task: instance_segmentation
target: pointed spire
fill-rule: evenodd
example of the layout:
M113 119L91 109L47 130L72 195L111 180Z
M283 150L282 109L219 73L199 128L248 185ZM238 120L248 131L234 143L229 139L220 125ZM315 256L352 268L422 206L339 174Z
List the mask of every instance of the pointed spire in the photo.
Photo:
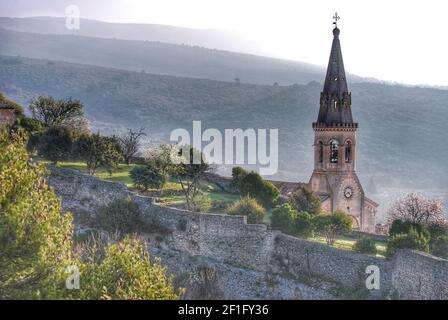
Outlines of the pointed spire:
M351 94L348 89L340 42L339 38L340 30L337 26L337 21L340 17L336 13L333 18L335 27L333 30L333 41L323 90L321 94L320 109L317 124L328 126L347 126L356 125L353 121L351 110Z

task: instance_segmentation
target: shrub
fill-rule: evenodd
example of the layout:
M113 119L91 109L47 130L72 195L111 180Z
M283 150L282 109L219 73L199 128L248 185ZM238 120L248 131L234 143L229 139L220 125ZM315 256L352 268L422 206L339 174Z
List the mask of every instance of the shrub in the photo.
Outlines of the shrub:
M163 188L167 181L167 175L160 172L149 166L135 166L130 172L130 176L133 181L134 185L146 191L150 188L154 188L159 190Z
M289 199L289 203L291 204L293 208L299 212L303 211L309 213L314 216L320 215L321 211L321 202L319 197L307 187L302 187L297 191L292 194Z
M131 197L127 197L125 198L117 198L109 204L99 208L96 218L96 225L103 230L111 232L130 233L138 231L142 223L142 215L139 206L133 201Z
M335 241L337 236L351 232L352 228L352 221L350 217L345 213L341 211L337 210L332 214L322 214L317 216L313 219L315 227L317 232L324 236L328 245L333 245Z
M69 160L72 155L73 145L75 140L74 133L72 129L68 127L51 127L44 133L40 137L37 143L37 148L39 155L51 161L56 164L59 161Z
M109 300L115 299L120 300L135 300L139 299L148 300L174 300L179 298L175 291L171 278L167 277L166 272L166 268L161 265L159 259L152 260L148 253L149 249L147 243L127 237L117 243L109 244L102 250L94 251L87 261L83 264L81 269L82 275L82 284L80 290L74 293L75 298L98 300L100 299Z
M238 189L240 188L241 182L244 177L249 173L248 171L241 167L234 167L232 170L232 186Z
M407 249L416 250L428 253L429 251L429 238L422 233L417 232L415 229L411 229L407 234L402 234L393 236L388 242L386 253L386 257L390 258L394 256L399 249Z
M277 229L287 234L295 234L295 222L298 213L288 204L284 204L276 207L272 212L271 221L271 226L273 229Z
M409 221L395 220L394 220L389 230L389 235L392 237L396 235L409 233L411 229L413 229L419 233L425 232L425 230L424 226L418 223L414 223Z
M434 239L431 239L430 244L430 251L433 255L446 259L448 259L448 236L444 235L446 236L441 236Z
M245 196L249 196L256 199L266 207L272 207L277 200L280 194L279 190L271 183L264 180L258 173L254 172L250 172L243 176L238 183L241 194Z
M265 209L254 199L249 196L246 196L233 203L227 210L227 214L232 215L238 215L247 216L247 222L250 224L255 224L262 223L264 217L266 213Z
M308 238L313 236L314 231L314 227L313 218L308 212L303 212L303 211L298 213L294 224L295 230L295 234L300 237L304 238Z
M203 195L198 195L194 197L191 206L191 210L195 212L208 212L212 206L212 202L209 196L205 194L201 194Z
M377 249L374 241L372 238L363 236L356 241L353 247L353 249L355 252L367 254L375 254L377 253Z

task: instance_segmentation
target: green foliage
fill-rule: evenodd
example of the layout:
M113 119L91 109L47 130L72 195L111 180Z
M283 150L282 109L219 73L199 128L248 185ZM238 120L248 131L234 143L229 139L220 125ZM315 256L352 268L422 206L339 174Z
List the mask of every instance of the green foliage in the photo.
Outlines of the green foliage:
M412 229L420 233L425 232L425 227L421 224L408 221L403 221L398 219L393 221L390 228L389 229L389 235L392 237L396 235L403 234L407 234Z
M313 236L314 232L314 227L313 216L307 212L301 212L297 213L297 217L295 221L295 225L296 235L303 238L308 238Z
M143 222L141 210L131 197L125 198L117 198L107 205L101 206L98 210L96 217L96 225L101 229L111 232L119 232L123 234L128 234L136 232L139 230Z
M445 223L436 223L428 226L427 229L431 237L429 247L430 245L430 253L436 256L443 258L448 259L448 225Z
M97 134L87 134L87 133L80 136L76 141L74 151L76 157L86 162L89 174L94 175L98 167L105 167L109 172L113 172L118 166L119 162L123 160L121 149L118 141L116 137L108 137Z
M291 234L291 235L295 234L295 221L298 215L297 211L293 209L289 204L285 204L278 206L272 211L271 222L271 226L273 229L277 229L287 234Z
M246 196L233 203L227 210L227 214L232 215L236 215L247 216L247 222L250 224L261 224L266 213L265 209L253 198Z
M335 242L337 236L342 235L348 233L352 231L352 221L350 217L345 213L341 211L337 210L332 214L323 214L319 215L314 218L314 224L317 232L324 236L328 245L333 245Z
M48 128L54 126L69 126L80 129L85 129L86 125L86 122L84 118L83 107L82 103L78 100L69 99L65 100L57 100L51 97L38 96L40 97L33 99L29 107L34 119L38 120L44 127Z
M70 214L60 215L61 209L60 202L45 182L46 172L44 166L28 162L28 157L25 146L26 145L25 134L21 131L10 136L6 131L1 131L0 136L0 260L0 299L56 299L64 296L65 274L65 268L71 264L72 226L72 218Z
M309 213L305 212L298 212L292 208L292 206L288 203L278 206L272 211L271 223L271 227L282 231L287 234L298 236L304 238L308 238L312 236L314 230L313 217Z
M212 206L212 202L208 194L201 194L195 196L192 202L192 205L191 210L195 212L208 212Z
M81 268L82 282L80 290L76 293L76 297L81 299L106 300L175 300L179 298L174 289L171 278L167 278L166 273L166 268L161 265L159 259L152 261L148 253L149 249L147 243L126 237L118 243L108 245L103 252L95 249Z
M3 96L4 95L0 93L0 104L8 105L9 106L15 109L19 114L23 115L24 113L24 108L19 104Z
M43 131L43 127L41 123L37 120L32 118L25 117L21 117L19 121L19 126L24 129L27 133L32 134L39 133Z
M303 211L309 213L314 216L321 214L321 202L319 197L307 187L302 187L292 194L289 198L289 202L293 208L299 212Z
M181 146L181 154L178 159L178 163L173 163L170 158L170 163L166 168L172 176L176 178L180 184L186 200L186 206L188 210L195 210L195 199L198 195L202 180L204 179L206 174L212 170L212 167L208 164L204 154L190 146Z
M254 172L248 172L241 168L236 167L233 173L234 175L233 185L238 188L242 195L246 196L247 195L256 199L266 207L270 207L274 206L280 194L279 190L271 183L263 179L258 173Z
M428 253L429 251L429 237L423 233L420 233L414 229L411 229L408 233L396 235L391 238L388 242L386 253L386 257L390 258L394 256L399 249L407 249L416 250Z
M377 252L377 250L375 242L372 238L363 236L363 237L358 238L353 247L353 249L355 252L367 254L371 254L375 255Z
M241 182L244 177L249 173L248 171L241 167L237 166L232 168L232 186L233 186L238 189L240 188Z
M447 235L443 235L435 238L431 238L430 245L430 251L433 255L446 259L448 259L448 237Z
M37 150L39 155L51 161L56 164L59 161L65 161L69 160L72 155L73 147L75 139L73 130L68 127L59 126L57 127L51 127L40 136L37 143Z
M134 185L146 191L150 188L158 189L158 190L163 188L167 181L167 175L150 166L149 164L145 166L137 166L133 168L130 172L130 176L133 181Z

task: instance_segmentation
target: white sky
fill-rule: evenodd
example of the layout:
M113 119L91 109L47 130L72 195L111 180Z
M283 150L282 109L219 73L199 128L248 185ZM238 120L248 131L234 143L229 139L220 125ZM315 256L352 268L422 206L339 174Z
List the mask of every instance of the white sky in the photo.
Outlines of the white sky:
M63 15L67 4L78 4L83 17L107 21L155 23L196 28L215 28L236 31L261 45L263 50L273 56L291 59L326 66L331 44L331 18L336 10L341 17L339 24L341 31L341 40L346 68L349 72L362 76L373 77L384 80L413 84L448 85L448 0L307 0L115 0L14 0L0 0L0 16Z

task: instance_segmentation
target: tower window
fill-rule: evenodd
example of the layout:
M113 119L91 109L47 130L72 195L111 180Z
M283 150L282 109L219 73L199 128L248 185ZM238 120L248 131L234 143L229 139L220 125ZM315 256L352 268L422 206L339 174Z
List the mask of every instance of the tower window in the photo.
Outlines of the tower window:
M346 145L345 152L345 162L347 163L351 163L352 151L351 143L349 140Z
M339 150L339 146L337 141L335 140L331 140L330 145L330 162L333 163L338 163Z
M319 163L323 163L323 144L320 140L318 148L318 158Z

